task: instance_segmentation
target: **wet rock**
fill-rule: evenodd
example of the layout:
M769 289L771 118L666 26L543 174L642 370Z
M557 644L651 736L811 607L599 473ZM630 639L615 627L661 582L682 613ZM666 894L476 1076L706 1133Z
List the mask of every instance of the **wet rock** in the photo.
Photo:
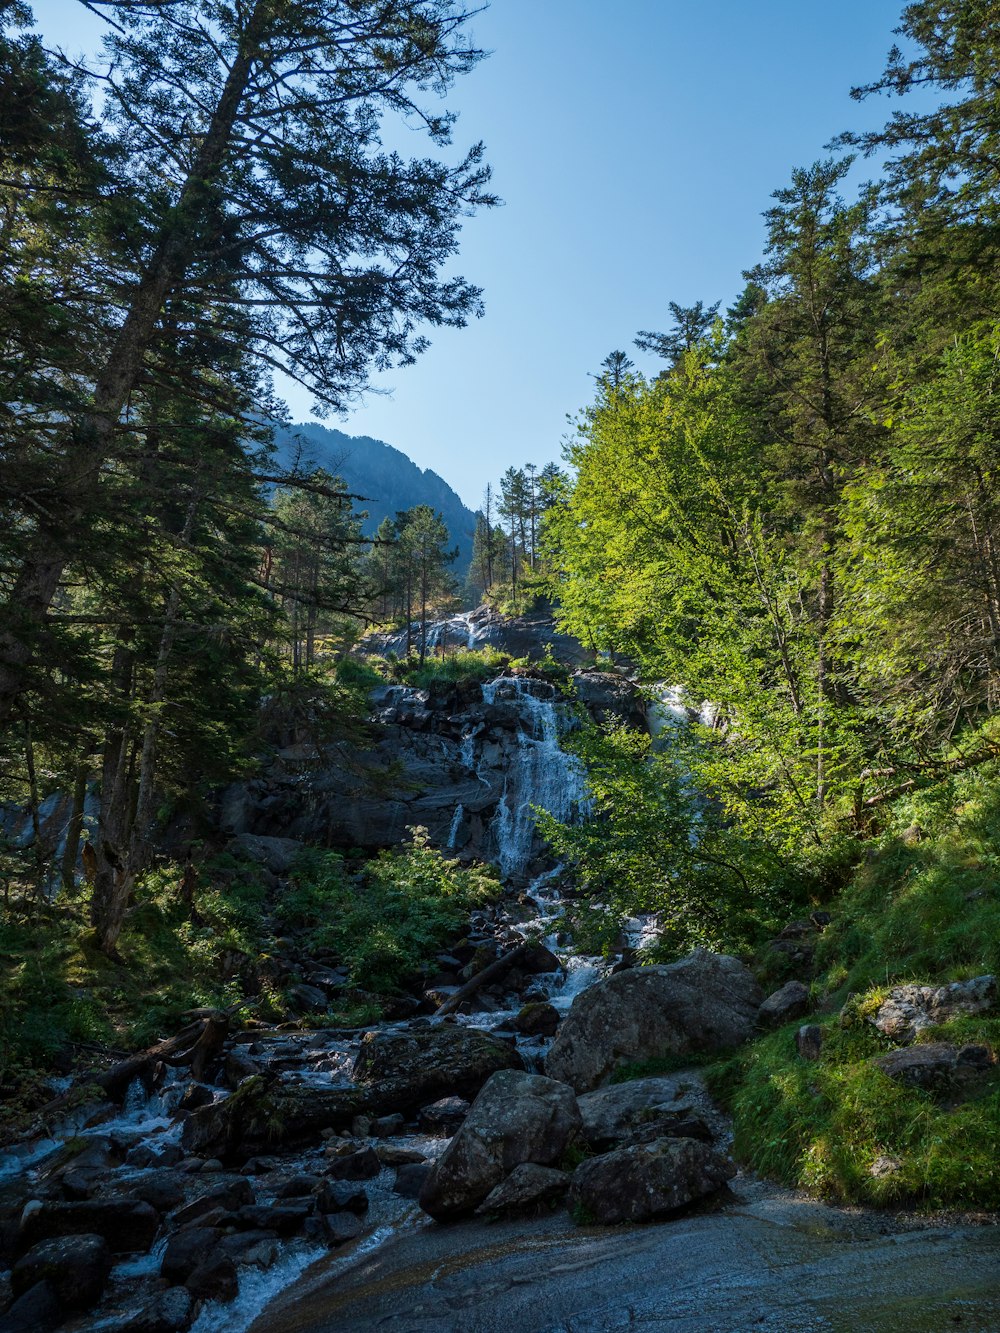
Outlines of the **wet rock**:
M570 1183L570 1176L564 1171L531 1163L523 1163L518 1165L508 1177L493 1189L475 1211L479 1214L489 1216L512 1216L537 1213L550 1209L560 1202L566 1194Z
M421 1193L431 1169L429 1161L424 1163L403 1165L397 1169L393 1190L402 1197L410 1199L417 1199Z
M179 1104L179 1110L186 1112L190 1112L211 1104L215 1099L215 1095L211 1088L199 1083L192 1083L187 1086Z
M334 1157L329 1162L327 1172L331 1180L357 1181L374 1178L381 1171L381 1164L375 1150L369 1146L358 1151Z
M224 1236L218 1243L217 1252L232 1260L236 1265L249 1265L262 1269L270 1268L281 1254L281 1247L275 1232L266 1230L256 1230Z
M179 1143L158 1141L156 1139L137 1144L126 1153L124 1161L126 1166L145 1168L170 1167L180 1162L185 1154Z
M37 1283L12 1303L4 1313L0 1325L3 1333L50 1333L64 1322L65 1311L61 1305L51 1284L45 1280Z
M872 1063L888 1077L905 1085L931 1091L944 1091L956 1089L990 1069L995 1060L986 1046L967 1046L959 1048L949 1043L935 1042L917 1044L873 1057Z
M184 1177L170 1171L154 1171L132 1185L128 1192L131 1197L147 1203L162 1215L175 1209L182 1203L185 1195Z
M321 1178L315 1175L307 1174L298 1174L283 1183L278 1190L276 1197L279 1200L302 1198L312 1196L321 1186Z
M820 1058L824 1035L822 1027L816 1024L802 1025L797 1031L795 1036L797 1052L801 1058L809 1060L816 1060Z
M122 1333L184 1333L192 1325L194 1314L194 1297L184 1286L174 1286L156 1294L122 1324L118 1326Z
M396 1166L420 1162L426 1160L426 1154L416 1149L408 1149L389 1144L380 1143L374 1147L380 1163L384 1166Z
M250 1230L272 1231L280 1236L294 1235L301 1231L306 1220L314 1209L314 1199L286 1201L280 1204L264 1205L254 1205L241 1208L235 1217L239 1225Z
M719 1191L737 1172L734 1165L705 1144L694 1139L664 1138L649 1144L622 1148L582 1163L573 1175L568 1198L569 1208L580 1219L604 1224L646 1221L675 1212L696 1200Z
M446 1097L420 1109L417 1119L418 1126L423 1133L433 1136L448 1137L454 1134L465 1118L471 1105L465 1098L454 1097Z
M493 1075L478 1096L464 1122L443 1154L433 1165L419 1197L420 1208L439 1221L472 1211L519 1163L531 1162L546 1166L558 1160L581 1127L580 1115L571 1088L550 1078L513 1071L503 1071Z
M11 1287L14 1297L20 1297L41 1283L48 1283L60 1306L73 1311L89 1310L98 1302L104 1290L111 1268L111 1253L105 1239L98 1235L81 1234L46 1240L32 1247L14 1266L11 1276Z
M368 1211L369 1201L366 1191L357 1183L342 1181L324 1181L316 1194L316 1206L321 1213L331 1213L347 1211L362 1215Z
M104 1177L104 1173L79 1170L68 1170L60 1177L59 1184L63 1197L68 1201L80 1201L92 1198L97 1191L99 1183Z
M801 981L791 980L764 1000L758 1012L758 1024L764 1028L774 1028L801 1017L808 1013L811 1006L809 989Z
M45 1202L35 1208L25 1211L20 1227L19 1248L26 1250L43 1240L59 1237L85 1234L103 1237L113 1253L145 1252L150 1249L159 1227L159 1215L149 1204L128 1197L74 1202Z
M191 1228L170 1237L164 1252L160 1268L161 1276L170 1283L183 1284L187 1278L212 1250L222 1235L220 1228Z
M172 1220L174 1225L178 1227L186 1226L213 1212L232 1213L244 1206L254 1204L254 1193L248 1181L241 1177L209 1190L193 1200L175 1213Z
M200 1300L210 1300L228 1303L238 1295L238 1277L235 1262L223 1254L215 1254L206 1259L187 1278L184 1284L193 1297Z
M562 970L562 965L558 957L543 944L535 943L524 955L519 958L518 965L518 970L528 975L542 975Z
M610 976L578 995L559 1028L545 1062L546 1073L585 1093L599 1086L618 1065L676 1053L723 1050L741 1044L751 1036L763 995L749 968L734 958L700 949L672 965L640 967Z
M578 1102L582 1122L580 1135L594 1151L602 1152L626 1142L631 1142L644 1133L654 1130L652 1137L691 1137L710 1140L713 1136L712 1125L721 1132L721 1118L697 1073L646 1078L611 1086L580 1096Z
M959 1016L990 1012L997 1006L997 984L994 975L985 975L966 981L957 981L944 986L908 985L894 987L871 1020L876 1028L891 1039L902 1044L912 1043L919 1032L928 1027L946 1023Z
M359 1217L349 1212L341 1212L321 1215L311 1219L306 1233L310 1238L327 1244L332 1248L337 1248L355 1239L362 1233L364 1226Z
M490 1076L499 1070L524 1068L518 1053L488 1034L456 1025L443 1025L435 1027L412 1027L402 1032L370 1033L363 1039L354 1069L355 1078L378 1087L382 1096L387 1099L394 1093L397 1099L396 1109L405 1113L445 1095L474 1096Z
M379 1117L371 1121L368 1132L372 1137L385 1138L396 1136L402 1133L405 1126L405 1118L400 1114L396 1113L388 1116Z
M551 1003L529 1003L523 1006L512 1022L514 1026L523 1036L541 1036L548 1037L554 1035L560 1023L560 1014Z

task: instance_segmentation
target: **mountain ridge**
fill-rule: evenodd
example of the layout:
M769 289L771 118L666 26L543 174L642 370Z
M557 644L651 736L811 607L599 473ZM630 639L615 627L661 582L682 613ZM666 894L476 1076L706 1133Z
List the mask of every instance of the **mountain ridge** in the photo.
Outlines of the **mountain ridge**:
M299 458L303 464L321 468L343 478L351 492L367 497L364 501L353 501L356 512L368 512L361 529L366 536L373 536L382 519L419 504L426 504L441 514L448 528L451 542L460 549L455 568L458 574L470 564L476 516L444 478L430 468L422 468L398 447L369 436L353 436L315 422L306 422L276 429L275 438L279 459L287 466Z

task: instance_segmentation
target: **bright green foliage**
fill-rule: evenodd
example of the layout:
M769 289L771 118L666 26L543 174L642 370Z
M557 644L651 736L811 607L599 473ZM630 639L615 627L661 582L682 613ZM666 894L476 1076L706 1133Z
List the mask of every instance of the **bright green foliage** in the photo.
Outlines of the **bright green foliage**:
M698 946L727 950L746 948L779 905L769 890L777 871L777 862L765 860L720 821L718 811L697 794L690 777L690 757L699 748L693 738L679 735L669 748L653 750L649 736L622 728L603 733L587 726L569 736L566 743L585 762L592 817L577 825L561 825L545 812L538 812L539 828L559 858L566 860L588 897L582 910L574 914L574 928L591 945L612 949L623 919L639 913L656 913L660 927L655 956L667 960Z
M313 945L334 948L348 967L354 984L378 991L392 991L432 964L434 956L461 934L471 908L498 895L500 886L492 871L484 867L462 867L430 846L424 829L414 828L412 842L400 850L383 851L358 877L346 875L342 858L334 853L314 851L304 854L295 872L295 886L277 908L288 923L308 928Z

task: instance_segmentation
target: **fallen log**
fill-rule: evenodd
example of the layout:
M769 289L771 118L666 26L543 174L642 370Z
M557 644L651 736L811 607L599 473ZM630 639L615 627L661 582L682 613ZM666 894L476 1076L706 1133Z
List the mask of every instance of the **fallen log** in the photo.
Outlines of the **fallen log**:
M531 942L525 941L497 959L479 972L442 1003L435 1012L434 1016L439 1017L451 1012L485 985L505 974L534 947Z
M160 1061L181 1064L186 1062L206 1027L204 1022L198 1021L187 1026L173 1037L162 1041L117 1063L110 1069L90 1080L116 1102L123 1101L129 1085L137 1078L148 1088L152 1087L153 1068Z

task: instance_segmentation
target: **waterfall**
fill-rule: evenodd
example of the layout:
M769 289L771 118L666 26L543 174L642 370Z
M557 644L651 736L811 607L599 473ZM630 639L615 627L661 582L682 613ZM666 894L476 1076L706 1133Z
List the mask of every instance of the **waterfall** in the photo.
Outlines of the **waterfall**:
M501 873L505 878L525 873L531 858L536 829L534 807L542 808L559 821L570 822L587 809L584 766L578 758L562 750L559 741L561 722L554 687L533 679L502 677L482 686L483 700L488 706L500 702L514 704L520 721L516 736L516 749L505 778L503 793L490 825Z

